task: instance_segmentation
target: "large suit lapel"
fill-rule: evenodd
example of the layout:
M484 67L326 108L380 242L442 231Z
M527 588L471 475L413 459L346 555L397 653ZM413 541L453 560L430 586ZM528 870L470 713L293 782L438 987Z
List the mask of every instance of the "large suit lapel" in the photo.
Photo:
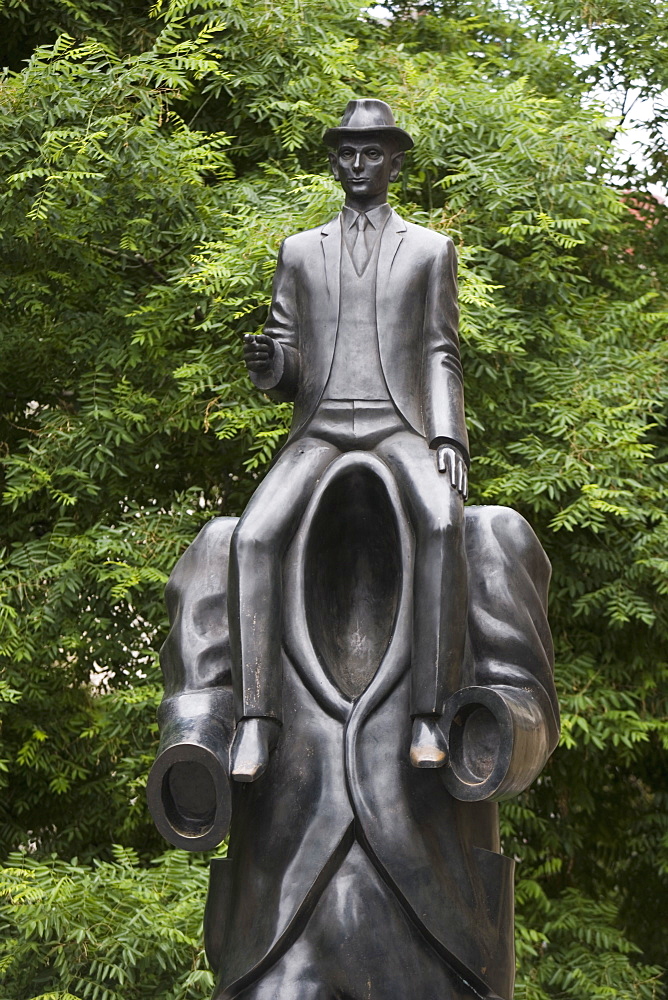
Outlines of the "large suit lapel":
M393 211L383 230L379 252L376 285L376 320L378 336L378 343L381 365L390 394L395 404L403 412L404 407L396 392L396 370L399 345L396 342L396 330L404 328L396 323L397 297L397 274L395 270L393 284L390 283L392 268L401 252L401 246L407 229L406 223ZM410 317L404 317L406 323L410 322Z
M376 289L377 309L377 321L380 330L383 325L383 310L388 289L391 269L407 228L405 222L393 211L385 226L382 234L378 260Z
M323 388L327 381L333 359L339 315L340 297L340 266L342 238L340 216L338 216L323 227L321 231L321 245L323 256L325 279L328 297L328 307L323 330L317 332L324 340L322 357L324 379Z

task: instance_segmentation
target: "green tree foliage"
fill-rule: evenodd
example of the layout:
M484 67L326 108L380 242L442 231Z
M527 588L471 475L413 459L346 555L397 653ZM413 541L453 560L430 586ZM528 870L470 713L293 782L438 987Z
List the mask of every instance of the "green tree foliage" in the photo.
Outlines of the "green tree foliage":
M659 964L665 959L668 891L666 400L666 212L649 197L609 187L610 127L586 97L589 83L559 41L616 21L584 17L581 4L467 2L390 5L392 17L371 19L354 0L166 0L153 6L121 0L6 0L0 7L4 76L0 98L0 387L3 564L0 573L0 832L5 867L0 917L8 944L0 954L9 998L204 998L210 988L198 941L205 864L164 850L148 819L143 790L155 743L155 709L161 689L156 653L166 629L161 589L178 555L210 516L239 513L286 430L290 412L252 391L241 364L240 334L262 328L278 242L288 233L320 223L338 209L339 193L326 173L320 135L352 95L385 96L418 141L392 197L405 216L450 234L458 244L468 411L473 457L472 502L512 504L534 524L553 562L552 618L564 722L563 743L534 790L503 807L504 849L518 857L518 1000L655 1000L666 995Z
M193 1000L211 993L214 980L205 960L201 934L201 906L208 875L202 864L192 864L186 852L168 852L144 867L134 851L115 847L110 862L94 861L92 865L56 860L46 864L20 854L10 856L0 878L0 886L5 902L0 908L0 918L6 922L6 933L0 943L0 971L5 985L4 996L29 997L37 991L45 997L61 1000L91 995L120 1000L134 1000L154 998Z
M632 183L642 173L647 182L665 183L668 160L668 109L665 104L665 95L668 90L668 4L663 0L549 0L517 0L514 5L520 15L532 17L541 39L559 37L567 41L571 50L583 56L577 76L585 83L610 96L610 105L616 109L610 126L612 135L632 122L635 106L641 100L646 127L646 138L636 140L642 146L642 162L617 163L617 170Z

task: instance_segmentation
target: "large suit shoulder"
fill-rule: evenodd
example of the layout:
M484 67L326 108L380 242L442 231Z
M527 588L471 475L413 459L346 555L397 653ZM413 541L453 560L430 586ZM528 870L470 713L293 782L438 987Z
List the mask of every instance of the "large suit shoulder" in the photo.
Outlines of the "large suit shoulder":
M455 244L451 238L445 234L436 231L410 222L405 222L406 228L406 236L413 243L418 244L425 250L430 252L435 256L440 256L447 257L451 255L456 256Z
M283 241L281 248L281 257L285 263L296 263L304 259L308 259L314 248L320 244L321 240L322 226L312 229L296 233L289 236Z

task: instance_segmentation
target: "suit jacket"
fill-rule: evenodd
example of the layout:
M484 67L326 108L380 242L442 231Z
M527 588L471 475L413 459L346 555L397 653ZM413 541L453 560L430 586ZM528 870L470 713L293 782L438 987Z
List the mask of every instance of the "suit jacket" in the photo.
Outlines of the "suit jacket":
M434 445L440 438L456 443L468 458L468 441L464 413L463 377L459 350L456 263L455 246L449 237L406 222L393 211L381 235L376 284L377 324L381 365L391 398L409 425ZM277 401L295 401L291 436L297 433L314 413L325 389L332 363L339 319L340 265L342 240L340 216L322 227L290 236L282 243L275 275L271 308L264 332L275 340L276 348L270 373L250 374L255 385Z
M333 696L314 663L310 671L293 656L284 655L284 732L264 778L250 785L233 784L229 855L213 862L205 922L207 953L219 979L214 1000L230 1000L268 969L299 935L323 890L356 836L408 913L439 954L484 997L511 1000L513 989L513 860L499 853L498 813L496 801L463 801L448 793L448 768L416 772L409 764L409 663L400 653L383 662L366 693L348 708ZM558 739L558 710L552 675L553 654L546 614L549 562L530 527L516 511L497 507L466 508L466 543L470 580L467 653L461 680L522 706L531 743L510 765L511 794L516 794L539 773ZM175 846L193 850L210 850L226 833L230 812L229 788L221 779L213 827L199 836L181 836L170 826L174 805L165 793L163 760L216 761L222 779L229 773L228 751L234 728L226 605L228 551L236 518L216 518L209 522L178 563L167 587L172 630L161 652L166 694L160 710L161 748L149 781L149 803L160 830Z

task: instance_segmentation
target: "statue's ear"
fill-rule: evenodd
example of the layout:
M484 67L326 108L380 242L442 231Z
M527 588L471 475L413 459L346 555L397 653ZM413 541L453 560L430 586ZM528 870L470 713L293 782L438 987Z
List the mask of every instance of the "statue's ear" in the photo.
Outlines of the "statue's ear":
M396 181L402 169L405 156L405 151L400 151L393 154L391 161L391 168L389 176L389 181L392 182Z
M330 150L328 153L328 157L332 173L335 179L338 181L340 180L339 174L338 161L337 155L334 151Z

